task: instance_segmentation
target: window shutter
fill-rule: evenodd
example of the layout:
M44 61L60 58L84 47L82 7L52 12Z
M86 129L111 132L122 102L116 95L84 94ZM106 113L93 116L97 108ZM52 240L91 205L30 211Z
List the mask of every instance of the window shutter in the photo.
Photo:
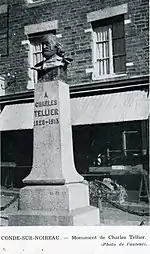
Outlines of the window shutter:
M113 57L114 73L121 73L125 72L126 68L125 48L125 44L124 27L124 20L122 16L121 18L113 22L112 27L112 35L113 53Z

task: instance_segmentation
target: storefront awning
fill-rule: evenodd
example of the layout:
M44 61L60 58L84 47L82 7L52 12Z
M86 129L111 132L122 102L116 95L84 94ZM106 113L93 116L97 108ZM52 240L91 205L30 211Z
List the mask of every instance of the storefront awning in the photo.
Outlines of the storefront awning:
M109 94L98 95L85 97L75 98L71 99L71 117L72 125L82 125L104 123L109 123L129 121L140 120L148 119L149 110L148 103L147 92L143 91L131 91L129 92L125 92ZM0 115L0 131L16 130L27 129L33 129L33 115L34 107L33 103L26 103L23 104L6 105Z
M33 113L34 107L33 103L24 103L26 104L22 104L6 105L4 108L1 114L0 115L0 131L18 130L25 129L32 129L33 127Z
M107 123L122 122L126 121L141 120L148 119L149 110L148 103L147 92L143 91L131 91L127 92L123 92L110 94L97 95L87 97L75 98L71 100L72 125L84 125L88 124Z

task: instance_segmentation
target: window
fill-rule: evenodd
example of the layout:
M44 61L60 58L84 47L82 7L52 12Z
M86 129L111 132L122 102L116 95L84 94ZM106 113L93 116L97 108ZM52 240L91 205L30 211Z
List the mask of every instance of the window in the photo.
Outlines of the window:
M93 47L94 73L94 77L100 77L100 76L104 77L109 75L120 74L125 73L126 69L126 63L125 44L124 23L124 17L125 16L121 15L114 18L108 19L102 21L98 21L92 22L93 30L93 40L94 44Z
M43 60L44 60L42 54L42 47L41 40L42 36L41 35L35 36L33 36L29 38L30 40L30 49L31 59L30 63L31 67L35 66L35 65ZM32 77L32 82L35 83L37 82L37 71L33 70L32 69L31 79Z

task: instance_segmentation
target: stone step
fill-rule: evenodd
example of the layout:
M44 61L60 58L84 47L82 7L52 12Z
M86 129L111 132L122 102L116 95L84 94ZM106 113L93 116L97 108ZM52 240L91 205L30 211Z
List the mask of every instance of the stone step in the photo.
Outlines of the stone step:
M94 207L87 206L87 207L78 208L65 213L60 213L45 211L39 211L35 210L30 211L20 210L16 212L18 213L11 213L7 216L9 216L9 226L58 226L56 225L65 226L95 226L99 225L99 209L98 209Z
M84 207L72 210L71 213L71 214L73 217L74 223L72 223L76 226L95 226L99 225L98 219L99 217L99 209L96 208L91 206L88 206Z

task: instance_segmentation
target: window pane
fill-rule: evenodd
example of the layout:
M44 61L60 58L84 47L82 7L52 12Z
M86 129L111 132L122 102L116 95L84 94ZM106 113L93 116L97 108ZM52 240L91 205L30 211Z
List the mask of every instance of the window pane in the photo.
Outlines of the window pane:
M98 67L99 75L102 75L103 73L103 69L102 66L103 68L102 61L98 61Z
M115 73L120 73L125 72L126 68L126 65L125 56L115 56L117 57L113 57L114 72Z
M105 59L103 60L98 60L97 65L98 63L98 71L99 73L97 74L102 75L110 74L109 61L109 59Z
M96 54L97 59L102 59L102 43L98 43L97 46L97 56Z
M113 22L112 31L112 35L113 39L116 38L120 38L124 37L124 23L123 18L122 20L115 22L116 21Z
M125 52L125 42L124 38L120 39L113 40L113 55L124 54Z
M109 51L108 42L104 42L103 45L103 52L104 58L107 57L109 57Z
M34 66L37 62L36 61L36 56L37 55L33 54L33 64Z
M104 26L99 26L101 27L97 27L97 28L93 30L96 32L96 42L100 42L108 40L108 28L110 27L106 26L102 27Z
M104 65L103 69L104 67L104 74L108 74L107 64L107 60L105 59L103 62L103 67Z
M40 54L38 52L37 57L37 63L41 62L40 61Z
M34 71L33 74L33 80L35 84L37 81L37 71Z

